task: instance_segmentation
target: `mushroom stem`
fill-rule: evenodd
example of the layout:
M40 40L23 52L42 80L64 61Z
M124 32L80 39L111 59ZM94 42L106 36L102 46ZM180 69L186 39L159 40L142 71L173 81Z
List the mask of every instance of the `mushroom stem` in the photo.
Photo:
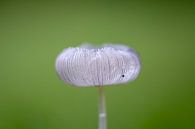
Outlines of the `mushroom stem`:
M105 98L103 86L99 86L99 129L107 129L107 126L106 113Z

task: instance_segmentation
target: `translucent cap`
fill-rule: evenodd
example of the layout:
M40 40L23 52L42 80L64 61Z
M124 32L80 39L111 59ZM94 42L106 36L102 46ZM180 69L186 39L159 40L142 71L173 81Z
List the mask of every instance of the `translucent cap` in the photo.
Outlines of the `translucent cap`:
M57 57L55 65L57 73L62 80L66 83L70 84L74 86L82 87L103 86L117 84L121 83L125 83L129 81L133 81L138 75L140 71L141 66L138 54L132 49L127 47L128 46L119 45L107 44L109 45L104 45L98 48L90 45L82 45L81 47L73 48L67 48L62 52Z

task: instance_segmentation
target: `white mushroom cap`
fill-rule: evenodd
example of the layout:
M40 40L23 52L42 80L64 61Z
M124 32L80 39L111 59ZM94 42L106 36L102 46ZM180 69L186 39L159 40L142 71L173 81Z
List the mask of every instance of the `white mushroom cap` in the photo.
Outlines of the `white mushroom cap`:
M60 78L66 83L76 86L83 87L98 86L102 86L122 83L126 83L126 82L134 80L138 75L140 71L141 66L139 58L137 54L134 50L122 45L115 45L109 44L111 45L105 45L99 48L96 48L89 45L84 45L79 48L68 48L64 49L64 51L59 54L56 60L56 65L55 63L56 70Z

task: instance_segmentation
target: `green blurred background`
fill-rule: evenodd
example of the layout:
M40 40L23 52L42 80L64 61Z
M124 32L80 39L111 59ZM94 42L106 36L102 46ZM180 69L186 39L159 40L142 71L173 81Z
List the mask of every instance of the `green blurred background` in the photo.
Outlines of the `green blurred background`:
M121 43L134 48L138 51L141 57L142 65L142 70L140 75L136 81L120 86L106 87L106 92L108 119L108 129L195 129L195 47L195 21L194 4L190 1L102 1L13 1L1 0L0 3L0 129L98 129L98 92L97 88L79 88L71 87L63 83L56 75L54 66L55 58L63 48L71 46L77 46L84 42L90 42L99 45L106 42Z

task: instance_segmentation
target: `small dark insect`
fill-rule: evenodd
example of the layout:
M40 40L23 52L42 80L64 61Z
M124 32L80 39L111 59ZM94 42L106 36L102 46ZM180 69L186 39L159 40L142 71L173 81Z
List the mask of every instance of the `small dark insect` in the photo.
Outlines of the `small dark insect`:
M125 75L122 75L122 77L125 77Z

